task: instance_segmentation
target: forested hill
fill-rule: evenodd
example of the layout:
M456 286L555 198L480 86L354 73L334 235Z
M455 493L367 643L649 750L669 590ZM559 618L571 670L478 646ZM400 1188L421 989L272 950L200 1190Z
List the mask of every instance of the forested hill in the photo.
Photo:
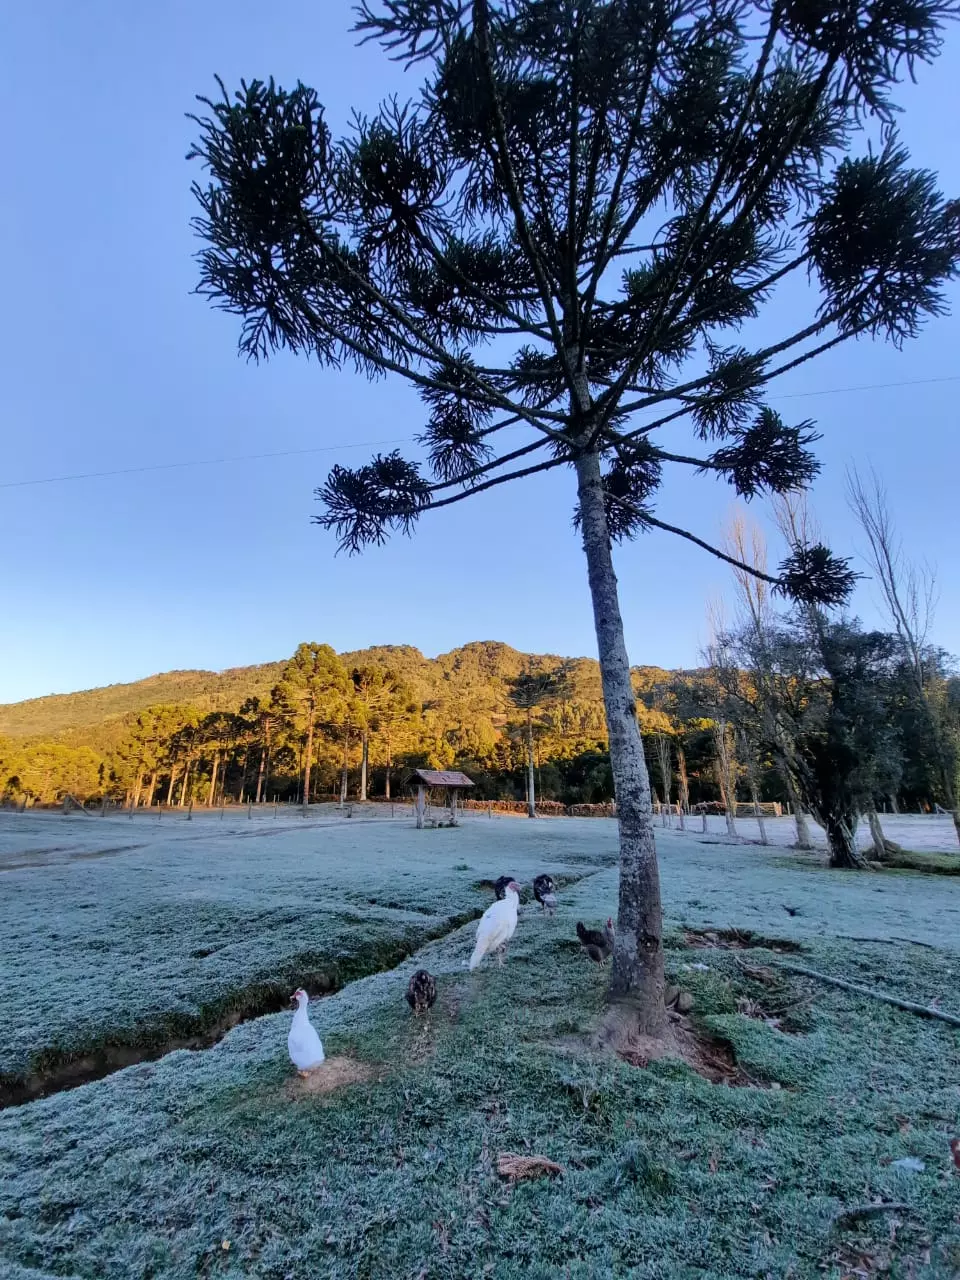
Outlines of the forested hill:
M203 711L233 710L250 697L266 698L281 676L284 661L218 671L182 670L157 674L135 682L0 705L0 737L89 741L98 739L97 729L110 721L136 714L157 704L189 704ZM340 655L347 666L368 664L390 668L405 680L419 701L460 702L463 714L469 715L470 702L485 692L501 696L505 680L521 672L530 660L551 662L551 655L526 655L498 641L473 642L430 660L413 646L377 646ZM577 659L575 665L581 691L601 700L598 666L593 659ZM649 669L651 674L667 675L657 669Z
M231 708L249 696L265 696L279 678L284 663L277 662L216 672L197 670L179 670L153 675L139 681L64 694L53 695L0 705L0 735L12 738L55 738L68 731L90 729L112 719L139 712L154 704L189 703L208 711Z

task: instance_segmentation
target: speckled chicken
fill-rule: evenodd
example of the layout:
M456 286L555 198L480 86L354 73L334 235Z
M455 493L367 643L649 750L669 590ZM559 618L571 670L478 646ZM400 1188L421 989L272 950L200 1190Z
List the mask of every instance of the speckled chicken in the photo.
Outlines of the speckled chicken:
M584 951L591 960L602 967L613 951L615 943L615 932L612 918L608 917L602 932L594 929L587 929L582 922L577 922L576 931Z
M495 893L497 900L505 900L507 886L514 881L514 877L510 875L501 875L494 883Z
M555 914L557 902L554 882L549 875L541 874L536 877L533 882L533 890L535 899L540 903L543 911L550 915Z
M436 979L425 969L420 969L413 974L409 982L405 997L413 1012L418 1015L430 1009L436 1001L437 995Z

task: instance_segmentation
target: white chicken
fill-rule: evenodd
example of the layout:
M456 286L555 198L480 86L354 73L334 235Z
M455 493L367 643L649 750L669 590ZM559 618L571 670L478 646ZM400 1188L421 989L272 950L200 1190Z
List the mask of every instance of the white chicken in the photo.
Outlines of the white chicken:
M479 965L484 955L497 952L499 965L502 965L506 947L517 926L519 898L519 886L516 881L511 881L505 887L503 899L495 902L485 911L478 923L476 945L469 962L469 969L473 970Z
M304 989L297 989L290 998L297 1004L288 1036L288 1047L290 1059L302 1078L306 1078L308 1073L321 1065L325 1057L320 1037L310 1021L307 1010L309 998Z

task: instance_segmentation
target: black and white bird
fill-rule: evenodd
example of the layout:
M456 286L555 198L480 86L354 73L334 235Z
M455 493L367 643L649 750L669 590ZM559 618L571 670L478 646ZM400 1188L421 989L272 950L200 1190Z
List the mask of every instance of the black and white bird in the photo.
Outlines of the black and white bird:
M437 991L436 980L428 971L421 969L413 974L409 982L405 998L415 1014L419 1014L431 1008L437 999Z
M506 890L508 885L515 881L513 875L501 875L494 883L494 887L497 900L504 900L506 896Z
M582 922L577 922L576 931L584 951L590 959L602 967L613 951L615 943L615 932L612 918L609 916L602 932L594 929L587 929Z
M557 902L554 882L549 875L543 874L536 876L533 882L534 898L540 903L543 911L551 915L555 914Z

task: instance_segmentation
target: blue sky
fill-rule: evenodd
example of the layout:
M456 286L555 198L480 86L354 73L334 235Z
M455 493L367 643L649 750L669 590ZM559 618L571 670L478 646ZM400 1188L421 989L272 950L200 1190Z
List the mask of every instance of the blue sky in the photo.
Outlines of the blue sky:
M256 368L237 358L237 323L189 294L195 282L189 184L199 171L183 159L195 129L184 116L218 72L228 84L259 75L316 86L336 133L354 106L371 109L386 92L405 91L404 75L371 47L354 47L347 0L269 5L243 0L150 4L40 2L3 8L0 41L12 53L1 85L7 196L0 209L5 265L0 394L0 543L3 553L0 702L134 679L163 669L241 665L284 657L303 639L325 640L341 650L373 643L413 643L431 655L473 639L501 639L520 648L569 654L596 653L582 554L570 524L574 477L558 471L427 517L412 541L400 538L359 558L334 557L333 537L310 525L314 490L334 461L358 464L372 451L361 442L408 442L422 423L417 400L404 388L282 357ZM850 552L858 541L842 496L844 467L873 465L886 483L908 552L937 562L941 591L935 639L960 650L960 560L955 553L959 381L925 381L960 375L960 316L931 322L921 338L901 351L868 342L834 352L778 384L775 406L788 416L817 418L824 471L812 495L815 510L834 548ZM669 666L694 664L706 637L705 602L729 587L725 569L696 549L658 532L618 552L617 560L630 658ZM903 137L917 163L939 170L944 191L960 194L960 151L954 137L960 79L960 29L954 29L941 61L901 91ZM714 539L733 508L729 486L683 474L661 495L660 517ZM317 452L50 484L12 485L23 480L294 450ZM806 313L810 301L798 290L770 318L773 331ZM873 590L865 583L855 604L865 620L874 621Z

